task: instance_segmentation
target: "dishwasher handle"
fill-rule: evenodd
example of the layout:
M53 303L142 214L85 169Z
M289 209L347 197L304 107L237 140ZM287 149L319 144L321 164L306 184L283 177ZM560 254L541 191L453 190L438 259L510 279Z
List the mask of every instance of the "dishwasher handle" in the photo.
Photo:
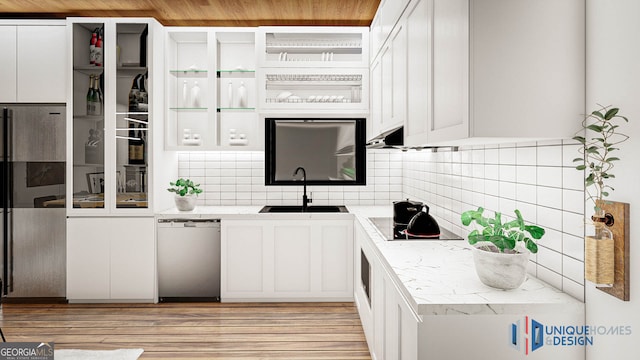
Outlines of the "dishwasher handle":
M198 223L199 224L220 223L220 219L197 219L175 218L163 219L165 218L161 219L158 219L158 223L173 223L184 224L185 227L196 227Z

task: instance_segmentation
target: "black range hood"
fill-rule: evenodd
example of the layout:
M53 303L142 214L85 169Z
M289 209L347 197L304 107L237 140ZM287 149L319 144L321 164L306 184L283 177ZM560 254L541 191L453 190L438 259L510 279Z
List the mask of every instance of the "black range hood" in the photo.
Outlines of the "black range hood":
M367 142L366 147L370 149L397 148L403 148L404 142L404 137L403 128L402 126L394 128L384 132L377 136Z

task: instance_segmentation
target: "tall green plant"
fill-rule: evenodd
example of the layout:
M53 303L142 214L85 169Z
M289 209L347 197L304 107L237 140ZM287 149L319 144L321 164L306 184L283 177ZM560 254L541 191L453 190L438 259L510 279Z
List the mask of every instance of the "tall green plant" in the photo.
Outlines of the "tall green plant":
M514 250L518 242L522 242L531 253L537 253L538 249L537 245L533 239L539 240L545 234L545 230L538 226L525 224L524 220L519 210L515 209L516 219L502 224L501 212L494 212L494 218L488 218L483 216L484 209L480 207L476 210L472 210L466 211L461 214L461 220L463 225L467 226L475 221L478 225L482 227L482 230L475 229L469 234L468 239L469 243L473 245L480 241L487 241L492 242L502 253L506 250Z
M616 145L628 140L629 136L619 132L618 118L628 123L627 117L618 114L619 108L607 106L603 106L586 116L582 122L582 126L585 132L585 136L576 135L572 138L582 144L580 151L583 157L574 159L573 162L583 162L575 168L580 171L586 171L585 184L588 198L594 202L594 209L596 213L600 210L597 200L602 200L609 195L615 189L606 183L616 176L611 172L614 167L614 163L621 159L611 154L620 150ZM595 194L591 189L595 188Z

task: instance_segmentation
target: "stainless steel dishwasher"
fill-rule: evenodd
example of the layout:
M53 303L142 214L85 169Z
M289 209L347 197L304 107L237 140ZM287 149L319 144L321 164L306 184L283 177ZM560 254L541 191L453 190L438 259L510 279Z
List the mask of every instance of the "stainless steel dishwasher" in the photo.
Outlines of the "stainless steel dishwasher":
M158 219L157 230L158 248L157 252L158 280L158 296L160 302L179 301L220 301L220 219L187 219L183 218L167 219Z

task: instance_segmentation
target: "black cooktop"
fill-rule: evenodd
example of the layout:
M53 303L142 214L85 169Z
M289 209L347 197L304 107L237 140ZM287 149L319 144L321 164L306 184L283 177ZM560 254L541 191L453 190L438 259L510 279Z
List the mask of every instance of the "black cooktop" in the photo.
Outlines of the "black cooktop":
M369 219L386 240L462 240L463 238L443 228L440 228L440 235L435 237L427 237L408 235L405 231L408 225L400 224L394 224L393 217L371 217Z

